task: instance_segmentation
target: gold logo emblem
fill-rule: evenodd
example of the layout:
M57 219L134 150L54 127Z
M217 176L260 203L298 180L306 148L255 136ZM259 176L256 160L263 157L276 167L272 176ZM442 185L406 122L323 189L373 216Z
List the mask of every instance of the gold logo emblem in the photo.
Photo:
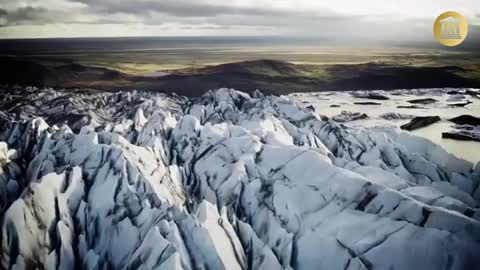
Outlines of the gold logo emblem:
M436 39L442 44L446 46L456 46L460 44L464 41L468 34L468 23L465 17L456 12L450 11L441 14L435 21L433 30Z

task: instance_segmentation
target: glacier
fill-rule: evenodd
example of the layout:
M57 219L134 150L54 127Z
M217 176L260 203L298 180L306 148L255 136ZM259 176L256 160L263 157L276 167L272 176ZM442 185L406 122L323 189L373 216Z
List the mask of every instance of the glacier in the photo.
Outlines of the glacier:
M478 269L480 265L480 165L457 158L432 142L389 127L350 127L321 115L285 96L264 96L259 90L250 95L230 89L218 89L196 98L160 93L131 91L112 93L27 88L0 95L0 196L1 236L0 269L319 269L336 270L384 269L399 270Z

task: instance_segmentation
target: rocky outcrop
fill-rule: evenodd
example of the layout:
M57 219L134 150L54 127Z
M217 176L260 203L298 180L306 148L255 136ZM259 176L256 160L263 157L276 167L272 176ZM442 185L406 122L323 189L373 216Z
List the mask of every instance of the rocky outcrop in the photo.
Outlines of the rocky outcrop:
M412 104L421 104L425 105L434 103L439 102L435 99L431 98L422 98L424 99L419 99L409 100L408 102Z
M470 101L465 101L467 102L455 103L449 103L448 106L453 107L464 107L470 104L472 104L472 102Z
M457 125L453 127L453 130L446 132L442 133L442 137L445 138L458 140L471 141L475 141L480 142L480 126L462 125Z
M400 127L401 129L410 131L413 130L425 127L435 123L441 120L440 117L436 116L427 116L423 117L416 117L412 119L409 123L405 124Z
M421 106L415 105L409 105L407 106L403 105L399 105L401 106L397 106L397 108L402 109L424 109L426 108Z
M368 118L368 115L363 113L356 112L342 111L341 114L337 115L332 117L333 120L337 122L349 122L351 121L360 120Z
M352 104L359 105L372 105L379 106L383 104L376 102L355 102Z
M362 93L358 92L354 92L352 95L357 98L361 98L375 100L389 100L390 98L384 95L379 94L370 92Z
M476 126L480 126L480 118L475 117L470 115L462 115L448 120L458 125L465 125Z
M415 117L413 115L397 113L389 112L391 113L385 113L381 115L380 114L380 118L382 118L386 120L396 120L411 119Z
M1 107L6 109L0 118L0 192L2 208L0 265L2 269L336 269L474 269L480 262L480 167L450 155L437 145L392 128L351 128L324 118L284 97L258 95L254 97L229 89L220 89L194 99L161 94L128 92L109 94L78 94L48 90L25 92L21 97L3 96Z

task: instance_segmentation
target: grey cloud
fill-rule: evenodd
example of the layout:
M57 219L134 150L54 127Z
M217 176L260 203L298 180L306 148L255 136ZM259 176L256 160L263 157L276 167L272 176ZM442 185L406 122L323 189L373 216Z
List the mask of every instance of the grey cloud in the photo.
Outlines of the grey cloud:
M241 8L223 5L215 5L189 0L163 0L159 1L147 0L142 1L110 0L100 2L92 0L76 0L87 5L91 10L97 14L102 14L102 22L115 22L115 18L111 18L113 14L128 14L136 16L141 22L150 25L156 25L171 22L190 24L208 23L223 26L232 26L236 25L281 27L305 22L310 24L314 23L318 23L318 20L329 21L351 21L359 18L355 16L342 16L329 10L316 10L316 12L310 12L289 10L274 8L249 8L245 7Z
M8 11L2 8L0 12L0 18L5 22L3 23L7 25L22 24L26 23L43 21L48 20L52 20L51 15L50 17L47 10L43 8L26 7L22 7L14 10Z
M225 5L217 5L191 0L142 0L138 1L122 0L106 0L102 1L90 0L69 0L72 2L84 4L83 8L64 10L28 7L24 7L13 10L4 10L5 15L0 13L0 19L7 25L34 24L42 24L55 22L60 23L76 22L75 18L82 15L90 16L91 21L84 21L80 23L105 23L122 24L131 22L134 17L135 21L151 25L155 25L174 22L188 24L209 23L223 25L254 25L256 21L262 25L283 25L294 20L304 20L318 17L312 13L277 9L273 8L241 8ZM322 16L337 16L331 12L324 11Z
M78 0L76 1L87 5L93 10L104 13L123 13L141 15L147 15L152 12L156 12L166 14L170 16L181 17L213 17L221 15L232 15L236 14L251 15L275 15L282 16L295 14L293 12L284 10L259 8L241 8L224 5L214 5L207 3L201 3L197 1L175 0L163 0L159 1L147 0L140 1L118 0L107 0L103 1L87 0Z
M91 0L49 0L49 4L44 4L43 8L27 6L33 3L43 3L39 0L25 0L27 7L20 7L10 0L0 0L0 26L20 25L24 24L33 25L39 25L52 23L108 24L126 25L132 23L139 23L149 27L183 29L187 30L204 29L219 29L226 30L238 28L251 29L253 34L256 29L267 29L279 34L321 37L365 39L389 39L393 40L402 39L431 39L431 21L423 19L400 21L377 17L375 21L360 15L354 16L345 16L326 9L310 11L290 10L273 7L269 8L237 7L218 1L218 5L199 0ZM471 36L475 36L479 33L472 30Z

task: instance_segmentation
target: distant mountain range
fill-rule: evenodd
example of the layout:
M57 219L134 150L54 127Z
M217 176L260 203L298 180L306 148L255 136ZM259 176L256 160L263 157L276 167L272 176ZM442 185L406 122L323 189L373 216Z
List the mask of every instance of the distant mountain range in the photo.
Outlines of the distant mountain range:
M396 65L380 63L317 65L298 65L287 62L274 60L259 60L231 63L205 67L175 70L160 76L143 76L127 74L113 69L83 65L75 63L67 63L54 65L28 59L9 57L0 58L2 64L0 84L7 85L33 85L43 87L66 88L86 88L107 91L115 91L127 89L150 90L165 92L174 92L188 96L198 96L211 89L217 89L223 87L233 88L250 93L259 88L267 94L284 94L294 92L309 92L329 90L338 91L360 89L401 89L447 87L467 87L480 88L480 78L469 74L469 70L456 66L440 66L436 67Z

